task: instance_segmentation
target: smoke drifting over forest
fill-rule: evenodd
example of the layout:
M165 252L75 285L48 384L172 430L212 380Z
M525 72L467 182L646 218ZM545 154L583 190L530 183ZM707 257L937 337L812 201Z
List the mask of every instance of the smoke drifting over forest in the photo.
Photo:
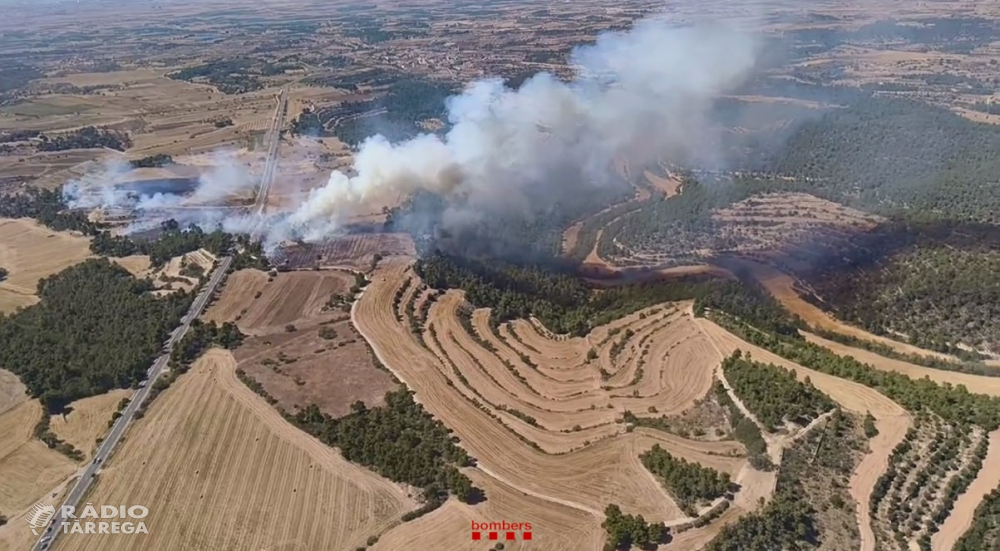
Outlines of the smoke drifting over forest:
M611 166L616 157L640 164L665 154L698 162L714 162L707 118L712 98L743 82L755 64L757 45L751 36L723 27L670 27L665 21L640 21L629 32L601 34L595 44L575 48L570 59L579 76L567 84L546 73L538 73L514 91L498 79L473 82L461 94L447 99L449 130L445 136L425 135L395 145L378 135L363 142L353 164L353 176L335 170L325 186L312 191L302 206L275 229L315 240L337 227L342 214L355 204L424 190L443 195L454 207L453 218L467 219L484 210L530 207L540 195L555 198L571 193L586 193L589 187L605 185L612 179Z
M511 211L527 214L541 205L559 205L562 198L589 193L596 187L622 183L611 171L615 158L638 164L663 156L698 163L716 162L709 116L713 98L743 83L755 65L759 45L753 36L722 26L675 27L662 20L643 20L626 32L603 33L593 44L575 48L570 58L578 77L566 83L547 73L536 74L516 89L507 88L500 78L471 82L462 93L446 100L448 129L445 135L426 134L396 144L377 134L362 143L349 173L334 171L325 186L310 191L296 211L268 220L251 221L243 217L194 213L181 223L217 223L236 229L263 223L266 242L271 248L286 239L320 240L336 233L346 217L359 206L420 191L438 194L445 202L444 224L474 223L488 213ZM254 183L245 175L226 173L215 179L203 177L196 191L196 198L217 197ZM77 186L67 186L68 196L75 206L109 205L121 199L105 187L105 193L82 194ZM142 197L139 206L169 206L177 197Z

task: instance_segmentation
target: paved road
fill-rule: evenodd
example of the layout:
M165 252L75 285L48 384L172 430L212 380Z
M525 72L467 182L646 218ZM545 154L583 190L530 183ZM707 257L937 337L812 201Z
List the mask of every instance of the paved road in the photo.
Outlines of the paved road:
M253 214L261 214L266 204L267 196L275 175L277 164L277 154L281 130L287 105L287 98L288 86L281 88L278 98L278 103L267 138L269 147L261 180L252 210Z
M222 280L232 261L231 257L222 257L210 278L193 302L181 325L173 331L166 345L166 352L156 359L148 371L144 386L137 390L133 398L96 452L93 459L84 470L64 501L62 505L77 506L95 480L94 476L101 468L104 462L117 445L128 426L133 420L136 412L146 400L151 388L156 381L167 369L167 365L173 346L183 338L190 326L191 321L199 316L215 289ZM63 519L59 508L52 520L48 530L33 547L33 551L41 551L52 546L60 533L60 525ZM50 541L41 543L47 537L51 537Z

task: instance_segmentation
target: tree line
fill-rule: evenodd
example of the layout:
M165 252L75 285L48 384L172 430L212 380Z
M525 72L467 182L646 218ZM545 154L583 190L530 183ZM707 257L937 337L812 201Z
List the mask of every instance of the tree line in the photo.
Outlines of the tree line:
M745 416L729 395L722 382L718 381L713 386L713 392L720 404L728 411L730 423L733 430L733 438L743 444L748 454L748 461L754 468L764 471L773 470L774 466L767 452L767 444L759 427L752 420Z
M804 497L801 490L790 480L783 485L779 485L772 499L763 508L743 516L737 521L722 528L721 532L706 547L706 551L788 550L807 549L817 544L819 536L813 516L815 509Z
M1000 398L972 393L964 385L938 384L928 378L914 379L897 372L880 370L849 356L840 356L823 347L805 341L764 332L746 323L721 314L709 316L728 330L745 340L810 369L863 384L879 391L912 412L930 410L952 424L975 424L990 432L1000 426Z
M640 515L634 515L624 514L618 505L610 504L604 509L605 519L602 524L607 536L606 543L604 547L604 551L627 550L634 546L644 549L653 549L668 536L668 531L663 523L648 522Z
M523 266L495 261L488 263L438 252L422 258L414 268L428 286L439 289L456 288L464 290L468 301L478 307L493 308L492 323L499 323L513 319L536 316L553 332L583 335L593 328L643 308L662 302L694 299L696 309L700 311L713 308L736 312L740 317L781 334L794 334L802 322L787 314L776 301L760 289L734 281L714 279L682 279L606 288L601 288L599 292L576 277L535 266Z
M313 403L289 418L296 425L331 446L339 448L346 459L365 466L392 480L422 488L425 500L429 503L442 503L450 492L464 502L473 503L482 499L482 492L457 468L474 465L474 460L456 443L457 439L445 425L431 416L422 406L413 400L412 391L403 388L385 393L385 406L369 408L359 401L352 405L350 414L338 419L325 414Z
M696 462L689 462L682 458L675 457L655 443L651 449L640 455L641 462L649 471L659 478L682 510L690 516L698 516L697 506L702 503L711 501L728 493L732 484L729 474L701 466Z
M233 236L219 228L207 233L194 224L182 229L175 220L171 219L162 223L155 239L149 240L138 239L127 235L114 235L106 231L100 232L95 235L90 244L91 251L102 256L122 257L139 254L148 255L153 266L161 266L173 258L203 248L216 256L220 256L227 253L233 245Z
M15 194L6 196L0 202L0 217L11 218L20 218L24 217L33 218L41 224L55 231L77 231L87 235L93 235L99 231L99 225L89 221L86 215L81 212L67 211L61 188L52 190L32 187Z
M186 371L187 366L212 346L218 346L233 351L241 345L245 336L234 323L228 322L218 325L213 321L206 323L196 319L191 322L187 332L172 348L169 363L170 367L175 370Z
M996 549L1000 542L1000 488L996 488L984 496L983 500L976 508L972 525L955 545L954 551L979 551Z
M156 154L138 159L129 160L129 164L131 168L148 168L163 167L174 163L172 156L167 154Z
M86 126L78 130L65 134L50 136L42 134L36 147L38 151L47 152L89 148L106 148L124 151L133 144L127 133L101 127Z
M748 353L745 357L740 350L736 351L722 362L722 369L733 390L749 410L771 431L778 429L788 420L804 426L823 413L832 409L834 405L830 399L815 388L807 378L804 382L798 381L794 371L770 363L766 364L752 360Z

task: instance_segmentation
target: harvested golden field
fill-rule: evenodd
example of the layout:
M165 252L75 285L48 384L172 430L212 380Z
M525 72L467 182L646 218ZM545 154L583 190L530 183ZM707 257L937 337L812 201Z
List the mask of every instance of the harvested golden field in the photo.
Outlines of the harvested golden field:
M402 488L342 459L336 451L293 427L235 377L236 362L230 353L212 349L153 403L145 418L131 428L128 437L101 473L89 499L97 503L142 503L150 509L146 522L149 533L131 536L68 534L59 540L59 550L183 549L353 549L363 545L370 535L383 533L416 504Z
M349 314L341 307L327 308L326 304L333 294L346 295L354 281L353 274L341 271L308 271L279 273L271 279L265 272L249 269L235 272L228 279L220 297L209 309L205 319L218 322L234 321L245 332L252 335L236 353L239 366L277 401L276 407L291 413L314 403L324 412L338 417L349 412L350 405L359 400L370 406L381 405L386 392L397 388L390 374L376 368L365 343L347 320Z
M257 292L263 293L265 286L269 285L267 273L254 269L243 269L234 272L228 276L222 285L220 296L208 308L203 317L206 321L212 321L219 323L235 321L243 309L254 302Z
M324 306L333 294L346 294L354 281L353 274L341 271L308 271L282 272L273 277L257 270L249 269L236 272L227 281L218 300L209 308L205 319L218 322L231 321L236 323L245 334L262 335L284 331L287 324L294 324L296 328L311 327L322 321L330 319L330 315L324 311Z
M839 355L851 356L860 361L881 370L894 371L904 374L914 379L929 378L938 383L948 383L954 385L963 385L972 392L994 396L1000 396L1000 378L931 368L883 356L869 351L828 340L811 333L805 332L804 336L808 341L826 348Z
M33 304L38 300L35 294L38 280L58 272L91 256L89 249L89 239L66 232L54 232L29 219L0 219L0 266L9 272L9 277L0 283L0 313L9 313L21 307Z
M55 490L77 469L77 465L65 456L49 448L33 435L34 428L41 418L42 407L38 400L27 400L0 415L0 460L0 505L0 512L13 519L15 515L28 509L38 500Z
M514 339L509 345L501 333L492 333L486 309L471 313L472 334L462 326L460 308L464 301L462 293L450 290L429 309L428 332L424 341L449 369L445 373L464 394L485 404L518 433L539 445L547 453L560 453L581 448L587 443L621 433L623 428L617 421L626 410L647 416L650 409L661 414L681 413L709 391L712 380L712 356L709 344L677 307L662 308L642 320L639 313L626 319L634 335L623 333L616 338L605 338L586 347L583 339L556 341L530 348L523 347ZM585 354L592 348L598 356L596 360L588 361ZM572 364L560 359L568 357L577 359ZM525 415L535 420L525 423Z
M0 513L6 515L12 522L0 528L0 551L24 549L36 539L20 519L35 503L40 501L56 504L80 465L48 447L34 436L34 427L41 417L43 409L37 400L29 400L26 395L16 405L0 414L0 454ZM108 430L108 423L120 400L132 394L130 390L115 390L106 394L78 400L67 407L68 415L51 417L51 429L54 434L77 448L89 459L98 438L102 438ZM2 373L9 373L0 369L0 379L5 379Z
M618 419L626 408L636 408L636 414L646 414L649 403L666 411L683 410L707 392L721 357L698 330L682 305L663 305L637 313L595 330L585 338L553 340L537 332L534 325L523 321L501 326L495 334L489 327L486 310L462 314L462 293L450 291L431 301L404 260L383 261L352 311L352 319L385 364L416 393L415 398L430 412L452 429L486 476L541 501L540 506L562 505L601 518L605 505L619 503L623 511L674 524L690 521L640 462L637 456L657 443L673 454L729 473L742 484L746 509L751 510L773 490L773 475L748 468L742 446L731 441L703 442L651 430L626 431ZM573 544L586 549L591 540L582 537ZM592 348L598 358L586 359ZM602 381L601 368L609 373ZM642 351L658 347L656 353Z
M131 255L131 256L112 258L108 259L127 270L134 276L143 278L148 271L151 263L149 257L146 255Z
M62 485L76 469L75 464L64 456L48 448L33 436L34 427L41 417L42 409L37 400L30 400L22 383L13 373L0 368L0 436L0 479L3 483L0 487L0 514L7 516L10 522L0 528L0 551L12 551L26 549L35 538L20 519L34 503L40 501L55 504Z
M58 438L71 444L89 458L96 447L97 440L104 437L110 428L109 424L121 401L132 397L133 391L128 389L116 389L107 393L78 400L70 404L65 415L53 415L51 421L51 430Z
M238 96L227 96L209 86L169 78L164 75L175 68L160 68L100 73L73 74L43 80L48 85L96 86L108 89L100 94L77 95L57 93L44 95L0 110L0 128L32 129L50 133L65 132L85 126L109 126L129 130L133 144L128 153L139 157L162 153L176 157L191 153L211 152L222 148L237 149L248 145L256 134L265 129L275 107L273 90L259 90ZM233 125L217 127L214 122L224 118L229 119ZM105 154L103 149L86 150L90 154ZM24 164L31 166L38 164L30 160Z
M0 528L0 551L23 551L29 549L39 539L30 530L28 526L23 520L35 503L57 507L61 504L69 488L71 483L75 481L75 477L70 477L62 484L52 489L52 491L40 496L32 505L20 511L3 511L8 516L9 522Z
M516 541L504 541L504 531L499 534L505 551L514 551L543 549L547 551L597 551L603 548L605 535L597 518L584 512L537 498L505 485L475 469L464 469L475 485L483 489L489 498L482 505L470 506L453 499L448 501L439 509L423 517L396 527L380 538L371 551L396 551L402 549L439 549L451 551L481 551L495 542L489 542L483 533L483 541L471 541L472 522L481 523L487 522L530 523L532 528L532 541L523 541L521 531L516 531Z
M29 399L26 388L20 380L14 373L0 368L0 415Z

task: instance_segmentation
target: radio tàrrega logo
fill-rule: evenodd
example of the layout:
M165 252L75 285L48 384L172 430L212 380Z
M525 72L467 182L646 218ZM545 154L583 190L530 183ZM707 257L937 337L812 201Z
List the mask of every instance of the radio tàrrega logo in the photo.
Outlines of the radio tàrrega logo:
M33 534L36 536L40 535L40 531L46 526L55 514L55 506L37 503L30 509L25 518Z
M62 505L59 510L61 522L58 526L46 529L55 516L56 508L52 505L38 503L24 516L33 534L37 536L42 532L54 529L63 533L104 534L148 534L148 529L142 520L149 514L148 508L140 505L127 506L105 505L96 506L88 502L79 512L76 506Z

